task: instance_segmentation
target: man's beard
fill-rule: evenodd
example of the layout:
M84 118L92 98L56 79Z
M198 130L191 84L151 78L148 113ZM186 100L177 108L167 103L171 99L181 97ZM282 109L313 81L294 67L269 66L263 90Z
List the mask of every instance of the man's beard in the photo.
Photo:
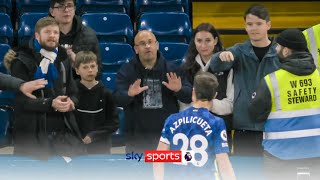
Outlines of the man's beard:
M45 42L41 41L40 44L41 48L42 48L48 51L52 51L52 52L58 47L58 43L55 43L57 44L53 47L51 47L47 46Z
M282 54L277 54L277 56L280 62L283 62L285 58Z

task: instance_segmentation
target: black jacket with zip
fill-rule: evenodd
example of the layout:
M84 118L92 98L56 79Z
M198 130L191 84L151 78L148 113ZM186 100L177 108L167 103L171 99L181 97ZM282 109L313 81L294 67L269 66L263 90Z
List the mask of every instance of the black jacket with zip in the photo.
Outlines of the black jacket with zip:
M116 89L114 93L117 105L124 107L126 131L133 133L153 133L160 135L162 129L165 121L168 116L179 111L179 107L178 100L185 103L191 103L192 86L182 72L176 65L165 60L159 52L158 52L156 64L152 69L146 69L142 64L137 56L128 63L123 65L117 73L116 84ZM159 93L161 93L163 107L159 108L149 109L143 108L143 104L146 99L143 95L143 92L133 97L128 96L128 90L130 85L134 83L137 79L141 79L142 85L145 79L152 79L156 87L156 82L168 81L165 74L171 72L175 72L181 77L182 87L180 91L176 93L170 90L165 86L161 84L161 91L159 92L153 85L149 86L149 90L155 90Z

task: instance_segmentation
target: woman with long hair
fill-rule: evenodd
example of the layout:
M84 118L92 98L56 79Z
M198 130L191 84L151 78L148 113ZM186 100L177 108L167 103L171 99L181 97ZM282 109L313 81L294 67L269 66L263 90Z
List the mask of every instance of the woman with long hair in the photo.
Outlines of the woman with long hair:
M199 71L212 72L212 71L209 67L211 59L213 54L224 50L220 37L217 31L214 26L208 23L202 23L195 28L195 29L191 40L189 44L188 53L185 61L182 65L182 69L186 74L189 80L192 84L195 76ZM217 77L219 84L218 93L212 104L211 112L223 118L228 130L232 129L231 128L231 122L233 107L234 88L233 83L233 69L230 70L216 73L212 73ZM184 104L180 104L182 110L187 106Z

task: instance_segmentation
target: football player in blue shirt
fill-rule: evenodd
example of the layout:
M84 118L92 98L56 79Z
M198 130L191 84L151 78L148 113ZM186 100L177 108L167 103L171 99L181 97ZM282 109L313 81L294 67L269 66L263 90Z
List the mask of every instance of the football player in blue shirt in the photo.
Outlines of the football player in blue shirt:
M226 128L223 119L222 119L211 114L209 110L216 95L218 84L216 77L210 73L206 72L203 72L195 76L192 95L193 106L185 110L175 114L173 114L167 118L161 136L157 150L173 150L192 151L194 154L194 160L185 165L169 164L168 172L171 179L177 178L180 179L203 179L213 179L220 175L224 179L236 179L233 169L228 157L229 148L227 141ZM154 163L154 179L164 179L164 167L163 163ZM189 157L187 161L191 158L189 152L188 157ZM217 167L215 163L215 159L218 164ZM170 173L172 170L173 174Z

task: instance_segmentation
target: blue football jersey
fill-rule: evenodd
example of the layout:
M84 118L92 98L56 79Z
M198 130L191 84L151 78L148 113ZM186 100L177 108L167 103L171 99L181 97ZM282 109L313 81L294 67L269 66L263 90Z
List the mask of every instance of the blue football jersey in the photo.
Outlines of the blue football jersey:
M169 179L179 178L186 179L212 179L217 173L217 168L215 164L215 154L224 153L228 153L229 149L227 141L227 135L224 120L212 114L205 108L198 108L190 107L190 108L170 116L166 120L161 136L160 141L169 145L171 150L194 151L194 158L193 162L186 165L166 164L166 176Z

